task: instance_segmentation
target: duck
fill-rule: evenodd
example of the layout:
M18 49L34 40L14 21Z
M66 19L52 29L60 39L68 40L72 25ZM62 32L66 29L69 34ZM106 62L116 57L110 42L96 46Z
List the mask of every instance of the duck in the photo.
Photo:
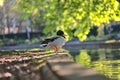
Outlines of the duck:
M45 40L41 42L41 46L44 47L48 47L53 48L54 52L57 53L58 53L58 51L64 44L65 46L65 41L66 43L64 32L62 30L58 30L56 34L57 35L49 38L46 38Z

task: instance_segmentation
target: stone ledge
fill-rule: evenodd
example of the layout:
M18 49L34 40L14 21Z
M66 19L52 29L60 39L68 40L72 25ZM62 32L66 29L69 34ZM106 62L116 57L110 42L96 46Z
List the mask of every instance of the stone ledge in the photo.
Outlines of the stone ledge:
M81 65L74 62L73 61L70 55L65 53L63 54L54 55L50 57L49 57L47 65L48 67L53 73L55 75L60 79L58 80L112 80L108 78L103 75L102 75L98 73L92 69L85 68L85 67Z

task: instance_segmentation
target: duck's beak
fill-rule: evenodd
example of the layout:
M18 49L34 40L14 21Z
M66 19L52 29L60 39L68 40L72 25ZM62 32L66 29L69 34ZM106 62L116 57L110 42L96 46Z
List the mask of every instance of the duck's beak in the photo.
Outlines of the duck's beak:
M63 35L64 39L67 35Z

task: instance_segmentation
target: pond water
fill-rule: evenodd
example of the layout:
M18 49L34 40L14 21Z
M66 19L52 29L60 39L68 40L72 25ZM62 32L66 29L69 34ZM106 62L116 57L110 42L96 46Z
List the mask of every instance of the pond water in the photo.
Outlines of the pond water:
M83 49L81 50L69 50L71 55L73 56L75 62L82 64L88 68L93 68L100 73L103 74L108 77L112 79L113 80L120 80L120 49L93 49L89 50Z

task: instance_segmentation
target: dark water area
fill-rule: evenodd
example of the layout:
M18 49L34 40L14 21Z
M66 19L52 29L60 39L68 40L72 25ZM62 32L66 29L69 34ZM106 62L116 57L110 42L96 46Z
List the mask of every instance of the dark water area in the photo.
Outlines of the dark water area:
M69 53L73 56L74 61L77 63L79 63L83 65L88 68L93 68L98 72L101 74L103 74L108 77L112 79L113 80L120 80L120 49L79 49L81 50L77 49L69 49Z

